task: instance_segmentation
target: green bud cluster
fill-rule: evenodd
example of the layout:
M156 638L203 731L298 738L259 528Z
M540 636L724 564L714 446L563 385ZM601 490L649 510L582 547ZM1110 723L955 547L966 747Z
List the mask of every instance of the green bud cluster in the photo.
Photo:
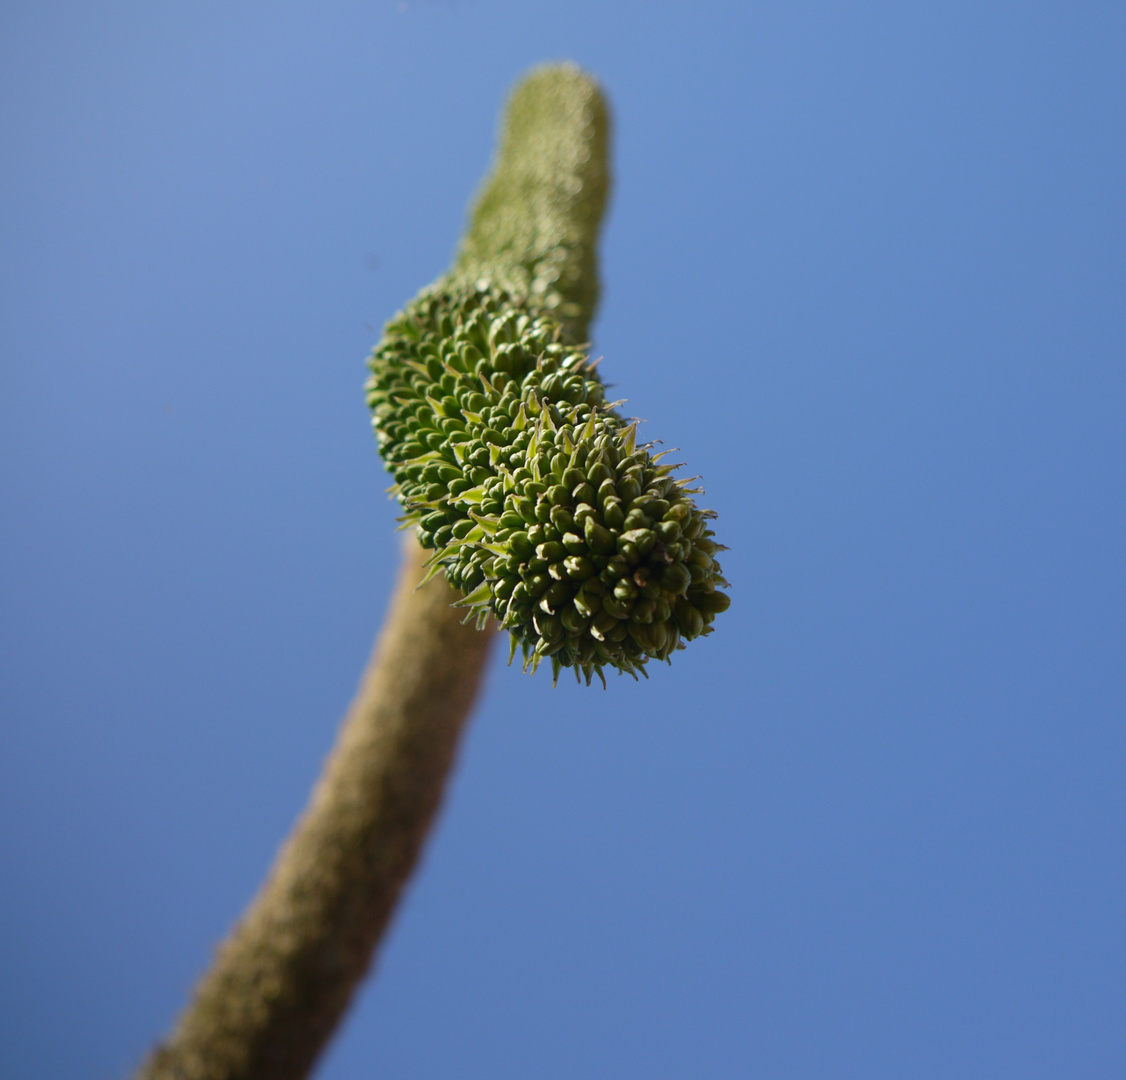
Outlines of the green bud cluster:
M366 391L383 457L397 484L392 488L424 548L434 549L430 573L443 572L481 626L493 615L522 651L526 671L550 656L556 676L566 666L588 682L608 664L636 677L649 659L666 660L687 641L710 632L713 619L729 605L708 520L715 514L695 507L693 494L652 451L652 444L636 444L636 426L617 415L583 348L575 346L554 316L491 285L447 279L426 290L390 322L372 355Z

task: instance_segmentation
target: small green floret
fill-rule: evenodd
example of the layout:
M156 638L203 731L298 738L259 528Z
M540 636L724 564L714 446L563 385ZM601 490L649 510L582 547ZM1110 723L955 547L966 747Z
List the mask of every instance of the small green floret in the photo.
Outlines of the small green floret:
M423 546L432 550L430 573L444 572L480 626L492 615L507 629L531 670L549 656L556 675L566 666L588 682L608 664L637 676L649 659L667 659L683 642L709 632L714 617L729 606L707 511L697 509L687 489L646 445L635 445L636 427L616 414L583 346L598 297L596 239L608 192L608 112L596 82L571 63L537 68L519 83L509 101L496 158L449 274L423 292L389 323L371 358L367 392L383 457L396 479L394 490Z
M570 344L559 321L525 301L485 282L468 285L450 279L426 290L389 323L371 358L367 393L382 454L396 481L393 489L424 547L435 551L429 565L465 595L462 602L482 627L491 614L511 633L513 653L520 646L526 671L550 656L555 674L567 666L590 682L607 664L636 676L650 658L665 660L686 641L710 632L714 616L729 606L708 520L715 514L695 507L692 494L651 451L652 444L636 445L636 424L623 420L608 402L584 348Z

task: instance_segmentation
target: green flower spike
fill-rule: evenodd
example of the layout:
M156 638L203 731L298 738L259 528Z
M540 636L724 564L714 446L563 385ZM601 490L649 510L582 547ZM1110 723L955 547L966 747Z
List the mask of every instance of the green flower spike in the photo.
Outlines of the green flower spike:
M522 650L526 671L550 656L556 679L564 666L589 681L608 664L636 676L650 658L665 660L686 641L710 632L713 618L729 606L707 510L697 509L689 489L647 444L636 444L636 422L625 421L608 401L584 343L598 293L595 246L607 190L605 106L596 84L572 64L538 69L512 94L498 156L452 270L393 317L369 361L372 373L366 389L382 454L397 483L392 489L431 556L430 574L443 571L480 627L493 615Z

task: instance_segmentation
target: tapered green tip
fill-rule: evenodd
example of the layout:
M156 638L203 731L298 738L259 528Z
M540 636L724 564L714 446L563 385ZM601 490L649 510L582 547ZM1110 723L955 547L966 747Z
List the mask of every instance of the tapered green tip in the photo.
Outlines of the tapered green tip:
M576 65L567 63L541 66L521 80L511 94L505 114L496 159L471 211L469 226L456 257L452 275L469 284L482 277L514 293L530 296L540 308L554 315L574 342L584 341L598 301L597 239L609 189L607 105L596 81Z

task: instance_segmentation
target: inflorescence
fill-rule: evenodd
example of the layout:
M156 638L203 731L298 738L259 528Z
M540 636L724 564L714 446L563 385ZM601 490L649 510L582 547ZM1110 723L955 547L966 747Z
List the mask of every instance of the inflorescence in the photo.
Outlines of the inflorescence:
M670 475L676 466L661 464L652 444L636 444L636 425L615 413L584 347L572 345L553 316L485 282L469 285L447 280L425 290L389 323L369 362L372 374L365 387L383 457L397 484L392 488L424 548L433 549L429 572L443 571L481 627L492 614L522 650L525 671L550 656L555 674L567 666L588 682L608 664L636 676L650 658L665 660L686 641L711 632L713 618L729 606L709 520L714 513L698 509L690 496L699 492Z

